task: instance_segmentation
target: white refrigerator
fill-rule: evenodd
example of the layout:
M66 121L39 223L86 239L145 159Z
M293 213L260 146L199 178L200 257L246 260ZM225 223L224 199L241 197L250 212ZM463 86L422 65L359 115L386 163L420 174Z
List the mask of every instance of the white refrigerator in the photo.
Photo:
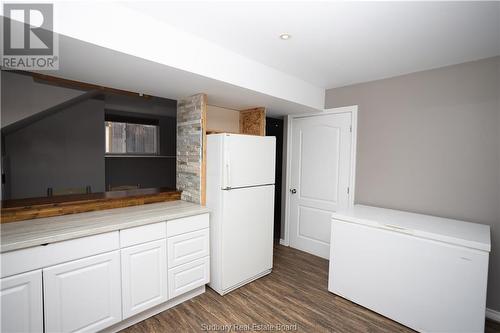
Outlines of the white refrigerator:
M211 244L211 270L210 287L222 295L271 272L273 259L274 188L275 178L275 137L270 137L230 134L213 134L207 136L207 169L206 190L207 205L211 210L210 240Z

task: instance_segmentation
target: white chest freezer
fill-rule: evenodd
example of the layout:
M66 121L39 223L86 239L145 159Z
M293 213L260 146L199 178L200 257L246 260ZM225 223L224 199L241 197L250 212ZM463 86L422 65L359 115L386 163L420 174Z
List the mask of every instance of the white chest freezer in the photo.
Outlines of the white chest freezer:
M393 210L360 205L356 205L351 209L341 212L332 213L331 245L328 290L334 293L370 309L420 332L460 333L484 332L489 251L490 251L490 226Z

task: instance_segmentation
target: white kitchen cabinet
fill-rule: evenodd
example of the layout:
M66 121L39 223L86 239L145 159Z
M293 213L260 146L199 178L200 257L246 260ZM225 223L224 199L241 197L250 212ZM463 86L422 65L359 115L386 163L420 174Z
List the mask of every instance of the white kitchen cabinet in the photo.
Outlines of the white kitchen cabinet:
M119 250L78 260L77 260L43 269L44 298L45 332L94 332L118 322L122 319L121 306L120 258Z
M356 206L348 212L338 212L333 214L329 282L328 289L332 292L399 322L420 332L452 332L477 333L484 332L488 262L490 246L489 226L386 209L364 206Z
M167 224L168 284L168 293L170 299L174 298L206 284L210 281L210 267L209 244L210 240L209 223L209 214L203 214L170 221Z
M207 228L208 228L210 223L209 215L210 214L207 213L203 214L195 215L171 220L167 222L167 237L169 238L178 235Z
M0 296L1 304L1 332L7 333L26 332L43 332L43 315L42 292L42 270L38 270L26 273L4 278L0 280L1 290Z
M160 222L158 223L146 225L120 230L120 247L123 248L144 243L157 240L164 239L166 238L166 222Z
M1 277L9 276L52 266L62 263L116 250L119 250L119 231L114 231L80 238L51 243L47 245L30 247L14 251L5 252L0 254L1 272L0 270Z
M169 298L173 298L208 283L210 278L209 256L184 264L168 270L169 292Z
M98 214L90 231L80 230L89 224L89 220L85 219L74 225L83 236L78 238L65 238L70 233L66 227L54 230L54 240L48 243L18 248L0 253L0 270L1 332L47 332L94 332L101 331L116 332L204 292L209 278L209 215L204 208L200 214L188 215L180 214L178 209L173 209L176 219L170 219L168 204L165 209L157 206L152 211L149 207L146 214L137 214L138 225L133 214L103 217ZM180 202L181 207L188 205L200 210L199 206ZM118 220L123 222L110 228L109 223ZM46 226L50 227L59 222L50 220ZM97 231L92 229L97 225L104 223ZM65 223L66 217L58 217ZM151 219L151 224L143 220ZM169 291L170 280L173 286ZM65 234L59 235L61 229Z
M121 249L122 277L122 287L123 317L124 319L167 301L168 297L167 286L167 262L166 239L164 239Z

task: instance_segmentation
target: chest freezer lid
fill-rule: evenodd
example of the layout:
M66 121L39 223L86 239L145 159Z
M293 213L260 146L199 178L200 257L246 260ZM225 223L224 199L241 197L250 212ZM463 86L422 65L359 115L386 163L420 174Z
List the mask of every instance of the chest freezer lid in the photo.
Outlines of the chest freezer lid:
M332 214L332 219L354 223L399 232L428 239L439 241L489 252L491 248L490 237L490 226L486 225L414 213L383 208L361 205L354 205L354 207L348 209L337 211Z

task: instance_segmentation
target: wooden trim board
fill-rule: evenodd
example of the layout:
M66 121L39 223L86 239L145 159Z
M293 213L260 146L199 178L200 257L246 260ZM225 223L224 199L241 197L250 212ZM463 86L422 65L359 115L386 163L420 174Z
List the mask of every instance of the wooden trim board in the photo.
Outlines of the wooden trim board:
M207 116L208 98L206 94L203 94L202 100L201 113L202 111L201 118L202 144L202 152L201 175L201 193L200 204L204 206L206 203L206 154L207 148L206 150L207 140L207 129L206 131L207 123Z
M48 75L37 73L29 73L33 78L34 81L37 82L55 85L61 87L74 89L89 90L94 90L101 91L107 93L112 93L122 95L137 97L147 98L151 98L152 96L144 94L113 88L98 85L89 83L66 79Z
M71 195L57 196L45 198L39 198L38 202L34 199L25 199L8 201L2 202L1 217L1 223L6 223L32 219L57 216L101 210L117 208L163 202L181 200L181 192L169 189L137 189L139 190L119 191L78 195Z

